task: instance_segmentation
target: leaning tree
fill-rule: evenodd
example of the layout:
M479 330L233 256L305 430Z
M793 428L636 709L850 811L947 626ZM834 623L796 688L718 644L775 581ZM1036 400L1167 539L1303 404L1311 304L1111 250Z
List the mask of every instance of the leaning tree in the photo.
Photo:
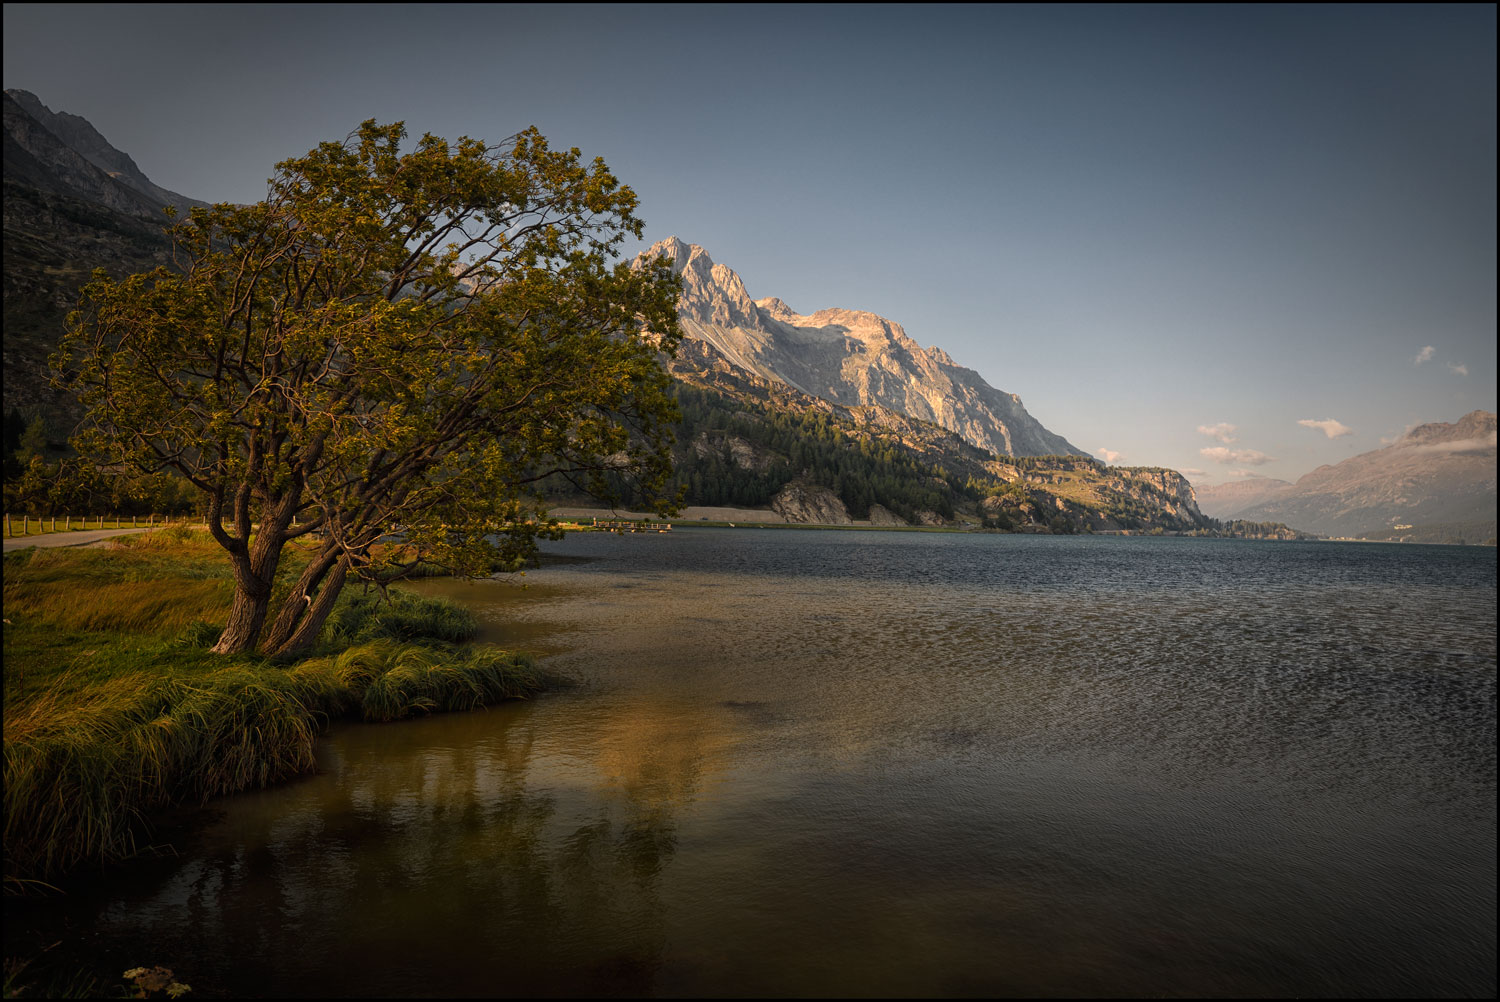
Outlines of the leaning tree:
M541 482L559 476L602 498L624 479L656 497L670 474L670 426L677 413L658 354L676 351L678 283L665 260L638 269L612 262L625 235L641 236L636 197L598 160L553 149L534 128L495 145L425 136L403 155L404 127L368 121L349 137L279 164L264 202L198 209L171 227L178 266L114 281L101 273L86 287L53 364L59 381L89 408L75 441L81 453L112 470L176 471L202 493L210 534L229 555L236 584L230 613L214 651L287 654L312 643L348 578L386 584L425 562L471 576L527 559L550 528ZM301 536L307 561L275 611L271 594L286 547Z

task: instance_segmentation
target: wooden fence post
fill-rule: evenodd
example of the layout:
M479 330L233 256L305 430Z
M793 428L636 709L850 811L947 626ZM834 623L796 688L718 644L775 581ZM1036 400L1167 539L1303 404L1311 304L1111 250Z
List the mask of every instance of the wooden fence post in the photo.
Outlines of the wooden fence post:
M23 514L23 535L29 534L29 514Z

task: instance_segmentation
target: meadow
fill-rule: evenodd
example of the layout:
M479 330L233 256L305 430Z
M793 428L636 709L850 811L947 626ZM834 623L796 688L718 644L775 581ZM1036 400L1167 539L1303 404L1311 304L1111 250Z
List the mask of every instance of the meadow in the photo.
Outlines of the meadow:
M476 630L472 614L450 603L393 590L388 597L347 589L309 656L290 661L210 653L233 591L228 564L206 534L179 527L116 540L107 548L22 550L4 556L4 619L5 882L9 891L29 890L84 861L126 858L147 844L151 814L158 809L268 785L314 768L313 742L335 717L384 722L533 696L552 681L529 657L470 642ZM298 550L280 571L285 585L304 559Z

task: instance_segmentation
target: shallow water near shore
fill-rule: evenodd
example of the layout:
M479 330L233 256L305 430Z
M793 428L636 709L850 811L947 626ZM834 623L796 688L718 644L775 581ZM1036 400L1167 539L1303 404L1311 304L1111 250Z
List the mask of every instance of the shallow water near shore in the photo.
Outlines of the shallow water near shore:
M580 684L535 701L387 726L338 725L321 744L318 775L214 803L171 858L131 865L68 900L68 921L126 966L165 963L191 984L252 995L1488 996L1495 990L1496 566L1494 549L1212 540L695 529L643 536L577 535L547 550L570 558L509 582L426 581L416 587L475 607L489 641L535 650Z

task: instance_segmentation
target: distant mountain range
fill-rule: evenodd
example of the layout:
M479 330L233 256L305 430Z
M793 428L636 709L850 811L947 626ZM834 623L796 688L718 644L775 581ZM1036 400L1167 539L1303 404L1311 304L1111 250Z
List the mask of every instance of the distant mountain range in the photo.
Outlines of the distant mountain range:
M1368 538L1404 538L1416 541L1482 541L1496 536L1497 464L1496 413L1476 410L1451 423L1430 423L1414 428L1393 444L1308 473L1293 484L1263 477L1216 487L1197 487L1196 492L1202 510L1211 517L1280 522L1323 535Z
M636 264L665 255L684 282L678 310L685 336L668 369L677 380L684 418L678 430L677 481L689 504L769 508L792 521L846 523L867 520L876 525L965 523L1027 531L1211 531L1211 523L1198 511L1189 482L1173 470L1107 467L1038 423L1014 395L997 390L938 348L923 349L896 323L870 312L836 309L801 315L776 298L751 300L740 277L696 245L673 237L639 254Z
M978 522L1032 531L1214 531L1208 516L1290 524L1297 528L1338 535L1395 531L1394 526L1429 523L1495 534L1495 415L1476 411L1455 425L1423 425L1394 446L1313 472L1294 484L1263 479L1195 491L1179 473L1162 469L1107 467L1036 421L1013 394L1000 391L935 347L923 349L896 323L873 313L836 308L799 315L778 298L750 299L738 274L676 237L655 244L642 257L667 255L685 282L679 311L686 337L669 369L680 384L685 417L679 432L678 481L692 503L770 507L793 521ZM4 94L4 399L7 412L45 416L59 445L79 415L77 402L49 387L46 363L81 287L97 267L119 277L170 263L162 209L206 204L156 185L83 117L49 109L30 92L11 90Z
M851 406L877 406L948 429L979 448L1003 456L1087 454L1044 427L1026 411L1017 395L994 389L976 371L960 366L940 348L924 349L897 323L864 310L824 309L808 315L798 314L776 297L751 300L741 279L732 269L714 262L703 247L672 237L652 245L638 260L667 256L684 282L679 314L686 336L708 347L738 368L834 403Z

